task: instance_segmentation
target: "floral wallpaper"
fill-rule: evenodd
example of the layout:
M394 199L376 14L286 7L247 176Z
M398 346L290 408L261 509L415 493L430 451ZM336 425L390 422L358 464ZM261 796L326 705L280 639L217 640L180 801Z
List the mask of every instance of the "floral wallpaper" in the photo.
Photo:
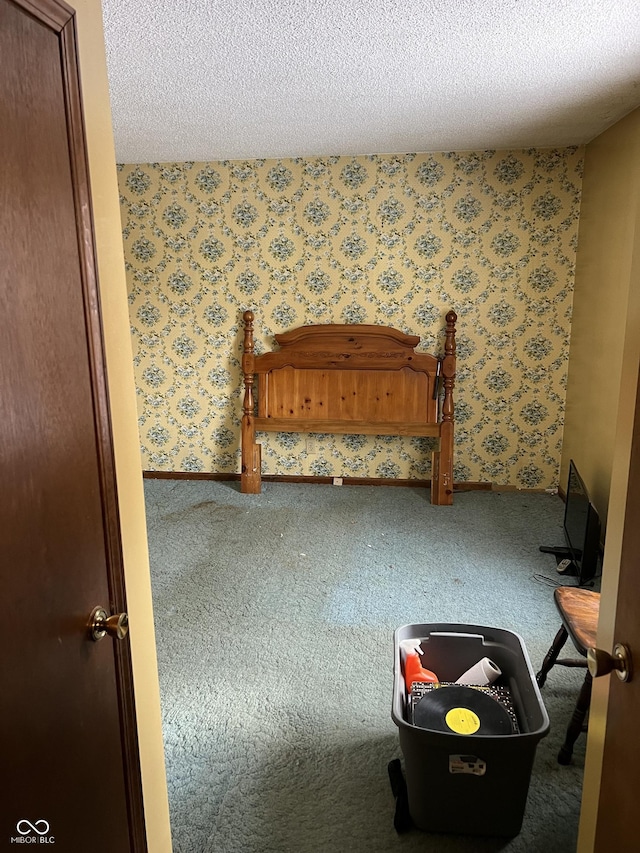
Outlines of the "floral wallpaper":
M452 307L458 314L458 368L456 384L455 482L486 482L532 489L557 486L562 438L575 257L584 149L569 148L193 163L119 165L118 170L139 410L142 465L144 470L229 473L240 471L241 369L242 311L255 310L256 352L274 347L273 334L308 323L373 323L393 326L421 337L420 350L441 351L445 313ZM303 434L261 434L263 473L425 479L431 474L428 439L316 435L311 448Z

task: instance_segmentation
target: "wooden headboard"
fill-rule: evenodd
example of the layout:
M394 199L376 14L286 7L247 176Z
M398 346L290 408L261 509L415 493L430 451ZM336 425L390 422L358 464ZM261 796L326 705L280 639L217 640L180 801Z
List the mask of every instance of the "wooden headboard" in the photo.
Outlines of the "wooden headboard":
M453 498L453 432L456 312L446 314L445 347L442 357L414 351L421 339L389 327L374 325L349 325L333 324L304 326L275 336L280 349L259 355L254 354L253 312L247 310L244 314L244 342L242 362L244 385L241 492L258 494L261 489L261 452L255 438L256 431L415 436L437 437L440 445L432 454L431 500L433 504L451 505ZM253 385L258 376L257 413Z

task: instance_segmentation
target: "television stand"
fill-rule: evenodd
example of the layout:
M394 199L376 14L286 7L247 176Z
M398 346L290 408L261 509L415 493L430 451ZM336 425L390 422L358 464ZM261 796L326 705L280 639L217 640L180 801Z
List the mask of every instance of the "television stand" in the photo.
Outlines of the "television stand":
M548 553L563 558L571 558L571 552L568 547L554 546L539 546L539 551L544 553Z
M578 576L580 571L572 559L571 551L568 547L556 546L539 546L540 552L552 554L557 557L557 570L559 574L570 576Z

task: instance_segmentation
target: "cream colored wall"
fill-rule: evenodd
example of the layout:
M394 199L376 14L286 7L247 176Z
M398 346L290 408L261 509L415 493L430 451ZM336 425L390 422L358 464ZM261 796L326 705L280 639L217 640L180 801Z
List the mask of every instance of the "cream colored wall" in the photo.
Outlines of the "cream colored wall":
M100 0L75 0L83 95L95 224L100 292L103 317L123 544L128 607L131 624L130 640L132 653L145 811L149 853L170 853L171 844L159 697L159 692L147 546L144 502L138 444L137 419L118 194Z
M566 482L569 459L574 458L602 519L606 521L614 448L612 440L621 390L620 381L623 368L623 356L633 254L636 243L637 197L640 180L640 113L635 111L586 146L579 232L562 456L561 485Z
M572 456L578 461L601 513L608 512L597 645L610 650L613 644L623 526L640 359L640 110L635 111L587 145L574 298L574 325L572 335L563 468ZM607 710L609 678L594 679L591 705L578 852L589 853L594 845ZM606 353L608 370L598 363Z

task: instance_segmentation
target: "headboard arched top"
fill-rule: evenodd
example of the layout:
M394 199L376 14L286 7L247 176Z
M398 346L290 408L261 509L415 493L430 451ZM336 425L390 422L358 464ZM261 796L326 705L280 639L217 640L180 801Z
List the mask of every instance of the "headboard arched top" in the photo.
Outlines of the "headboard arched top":
M332 369L399 369L406 367L426 372L435 371L437 367L437 358L431 354L415 352L415 347L420 343L420 338L389 327L370 325L325 324L305 326L274 336L280 348L255 357L255 371L262 373L278 367L290 366Z

